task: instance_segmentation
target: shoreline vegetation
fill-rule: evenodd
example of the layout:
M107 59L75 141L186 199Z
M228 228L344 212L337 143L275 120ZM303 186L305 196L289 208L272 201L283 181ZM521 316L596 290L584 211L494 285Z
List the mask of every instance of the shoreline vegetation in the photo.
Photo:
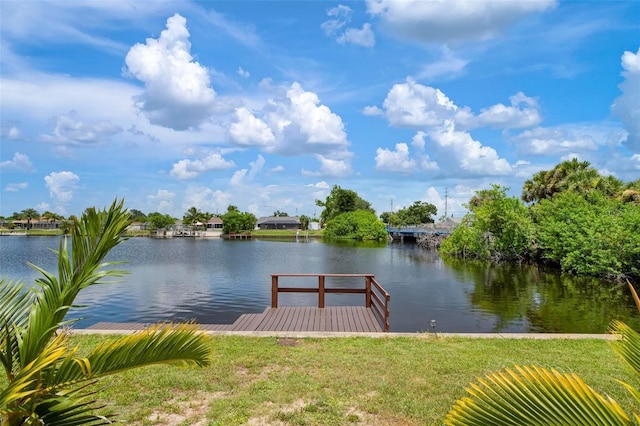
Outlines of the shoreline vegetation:
M565 273L597 277L620 282L627 278L635 282L640 276L640 180L624 182L612 176L604 176L587 162L579 162L576 158L557 164L553 169L540 171L525 182L520 198L508 195L509 188L494 184L490 189L478 190L465 206L469 211L448 237L440 241L423 241L424 245L439 246L441 255L481 261L536 264L555 268ZM226 213L220 215L189 208L179 226L195 227L195 233L217 220L216 225L222 225L221 236L248 233L253 238L322 238L330 240L388 241L389 236L384 223L400 226L433 223L437 210L435 206L419 200L409 207L376 215L370 203L353 191L334 185L324 201L316 200L316 205L323 208L319 222L320 231L307 231L312 220L304 215L291 218L300 229L257 230L258 219L251 213L240 211L237 206L229 205ZM131 222L150 222L152 229L162 229L175 223L176 218L156 212L147 215L134 209L129 211ZM35 209L27 209L13 215L29 227L30 221L39 216ZM131 229L124 234L128 237L153 236L152 231ZM26 235L60 235L60 231L36 230L30 229ZM289 216L286 212L275 211L272 217L278 219L280 224ZM11 234L0 229L1 235L25 235L23 229ZM50 211L42 215L55 218ZM69 225L74 221L70 219L63 223Z
M298 238L323 238L323 230L311 230L307 231L299 230L254 230L250 232L252 237L263 238L289 238L293 239ZM51 230L35 229L26 230L22 229L0 229L0 236L59 236L64 235L60 229ZM167 237L157 237L150 231L128 231L124 233L126 237L138 237L161 238ZM220 238L218 237L198 237L196 238Z

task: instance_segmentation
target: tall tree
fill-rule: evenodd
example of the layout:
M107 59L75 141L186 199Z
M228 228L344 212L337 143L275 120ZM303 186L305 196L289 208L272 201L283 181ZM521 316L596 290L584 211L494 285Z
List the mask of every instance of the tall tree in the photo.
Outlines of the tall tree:
M153 212L148 215L148 219L151 224L153 229L158 229L165 228L175 223L175 218L167 214L162 214L158 212Z
M145 222L147 219L147 215L141 211L136 209L130 209L129 211L130 217L132 221Z
M205 215L204 213L195 207L191 207L186 212L183 217L183 223L189 225L194 225L199 222L206 222Z
M226 213L221 216L223 223L223 233L227 234L230 233L248 231L254 229L258 219L252 213L244 212L240 212L236 206L230 204Z
M61 221L65 218L64 217L58 214L54 213L50 211L46 211L42 214L42 218L43 218L49 222L52 223L56 221Z
M622 186L622 182L613 177L604 177L586 161L581 162L574 158L571 160L563 161L550 170L544 170L537 173L530 179L524 181L521 199L526 202L537 202L543 199L552 198L555 194L566 191L572 191L584 194L594 190L600 190L611 196L619 192Z
M31 222L33 219L37 219L41 216L40 215L37 210L36 210L32 208L28 208L21 211L19 214L22 219L27 221L27 229L31 229Z
M306 215L301 215L299 218L302 231L303 230L308 230L309 228L310 221L310 217Z
M324 208L321 214L320 221L322 226L332 219L343 213L361 210L368 211L375 214L375 212L370 203L358 196L358 195L355 191L344 189L337 185L334 185L330 193L325 200L326 201L316 200L316 205Z

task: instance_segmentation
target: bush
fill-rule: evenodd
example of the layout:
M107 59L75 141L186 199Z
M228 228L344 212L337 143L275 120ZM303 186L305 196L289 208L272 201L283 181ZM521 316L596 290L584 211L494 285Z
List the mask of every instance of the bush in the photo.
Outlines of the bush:
M363 210L343 213L339 215L327 222L324 232L324 237L330 239L335 239L339 238L365 240L376 240L381 241L387 239L388 235L384 224L376 217L375 213Z
M563 271L594 275L605 274L610 275L633 274L637 275L640 271L640 209L631 203L623 203L616 199L608 198L599 192L581 195L571 191L556 195L552 200L544 200L531 208L536 225L536 240L541 258L558 263Z
M444 253L482 259L505 260L523 260L529 257L532 247L533 225L527 208L518 198L506 196L507 188L494 185L491 190L478 191L469 206L471 212L466 215L461 225L456 228L449 238L442 243L440 250Z

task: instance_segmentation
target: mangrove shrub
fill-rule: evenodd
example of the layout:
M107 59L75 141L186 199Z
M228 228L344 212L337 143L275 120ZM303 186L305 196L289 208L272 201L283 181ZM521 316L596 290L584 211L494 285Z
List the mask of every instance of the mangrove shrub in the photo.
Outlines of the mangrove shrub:
M603 193L597 191L584 195L569 191L558 194L551 199L544 199L531 208L536 225L536 237L539 255L545 260L559 264L563 271L594 275L640 274L640 207L632 203L624 203L618 199L606 197Z
M491 190L477 191L475 196L467 207L471 210L464 218L462 222L446 240L441 245L442 253L482 259L503 260L523 260L531 253L534 228L527 208L518 198L506 196L507 188L494 184Z
M343 213L330 220L326 225L323 236L329 239L335 239L339 238L365 240L373 240L382 241L387 239L387 232L384 224L371 211L361 210Z

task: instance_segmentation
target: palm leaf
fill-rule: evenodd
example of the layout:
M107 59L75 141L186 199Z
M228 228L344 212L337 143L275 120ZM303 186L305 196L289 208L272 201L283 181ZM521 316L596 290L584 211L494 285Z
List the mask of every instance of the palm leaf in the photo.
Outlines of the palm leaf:
M453 426L458 425L559 425L632 425L631 420L621 407L614 401L598 394L575 374L567 374L539 367L529 367L515 366L514 369L506 369L500 372L490 374L476 383L472 383L467 389L470 395L457 401L445 418L445 424Z
M67 359L57 367L57 375L53 381L58 382L95 378L120 372L126 370L143 366L161 363L179 365L207 366L210 362L211 349L209 339L195 324L160 324L138 332L118 339L112 342L105 342L96 347L86 358L78 359Z
M24 366L33 360L60 327L65 325L64 319L79 292L86 287L103 282L104 278L122 276L126 271L105 268L122 262L102 262L110 250L122 241L122 237L129 223L129 216L123 206L123 201L118 202L114 201L108 210L98 212L94 209L87 209L81 220L73 227L71 235L71 250L69 250L67 237L61 238L58 252L58 278L41 268L30 265L43 275L35 281L39 287L29 314L26 336L20 356L20 364Z
M14 324L20 326L26 321L32 299L32 293L26 290L23 282L7 280L4 278L0 280L0 322L8 324Z
M59 335L33 361L24 367L14 375L9 383L0 393L0 407L18 407L29 402L40 394L47 392L46 385L41 381L41 372L52 366L64 358L67 352L67 337L64 335ZM0 408L0 413L4 414L3 409Z
M80 388L74 389L70 391L63 391L58 393L52 397L44 400L40 403L35 411L42 422L48 426L100 425L111 423L108 417L93 414L94 411L104 407L97 404L94 398L95 392L82 393L86 387L94 385L96 382L91 382Z
M636 375L640 375L640 334L624 323L617 320L611 322L609 332L619 337L611 342L611 345L614 350L634 371Z

